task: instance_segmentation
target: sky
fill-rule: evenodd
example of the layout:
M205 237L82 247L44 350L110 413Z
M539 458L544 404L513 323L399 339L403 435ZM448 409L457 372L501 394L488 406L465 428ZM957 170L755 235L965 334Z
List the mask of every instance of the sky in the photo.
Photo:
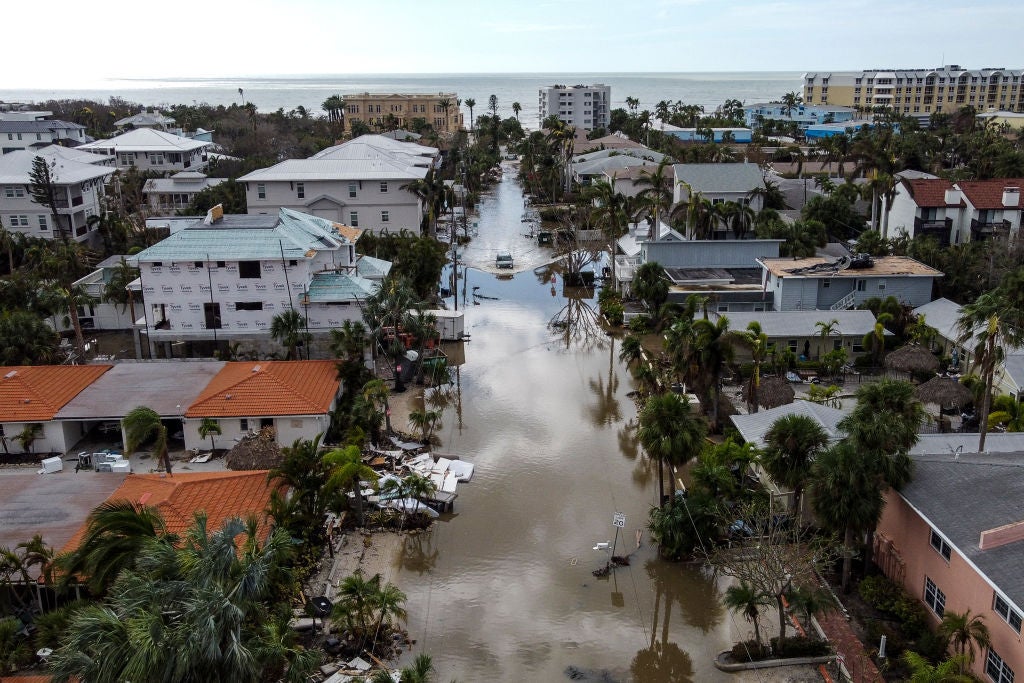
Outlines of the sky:
M108 0L93 3L47 0L44 12L32 2L6 2L2 14L5 25L27 30L5 31L0 43L1 88L85 88L108 79L255 76L309 74L391 73L794 71L847 70L877 67L931 67L951 63L970 68L993 67L1024 68L1024 43L1018 35L1024 23L1024 3L1019 0L845 0L833 3L792 0L516 0L180 0L161 4Z

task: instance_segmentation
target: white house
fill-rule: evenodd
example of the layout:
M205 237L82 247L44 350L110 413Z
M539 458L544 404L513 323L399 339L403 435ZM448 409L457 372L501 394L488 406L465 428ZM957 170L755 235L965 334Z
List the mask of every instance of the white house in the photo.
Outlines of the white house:
M93 299L92 303L79 306L79 321L83 329L102 330L131 330L134 322L133 311L142 314L144 304L141 294L133 293L133 299L127 304L123 306L113 303L109 303L104 300L105 290L119 268L130 267L134 257L119 255L115 255L101 261L92 272L72 284L80 287ZM60 325L58 329L67 330L70 326Z
M361 320L360 302L375 290L377 280L390 269L389 263L373 259L373 264L362 268L355 254L355 244L362 231L317 217L283 208L271 215L222 215L216 206L203 220L178 231L166 239L136 255L145 304L146 330L154 356L156 343L189 340L267 340L273 316L294 308L306 316L309 333L324 333L348 320Z
M80 146L83 150L116 157L116 167L121 170L135 167L143 171L158 171L163 172L191 170L202 170L208 162L208 148L212 146L212 142L192 139L150 128L137 128L111 138L99 140Z
M911 238L920 235L932 236L943 246L996 236L1015 236L1021 227L1024 205L1021 201L1021 192L1024 182L1022 178L1006 178L954 182L943 179L904 179L898 183L888 218L889 234L894 235L904 232Z
M380 136L362 136L343 144L326 149L307 159L287 160L268 168L257 170L238 179L245 184L248 214L275 214L281 207L303 212L363 229L398 232L403 229L418 232L423 211L421 199L404 186L424 178L436 159L438 149Z
M85 127L76 123L57 120L30 120L17 119L13 120L0 120L0 150L5 154L12 151L23 149L34 149L54 144L59 144L74 147L84 144L88 141Z
M38 151L18 150L0 156L0 221L7 230L37 237L58 238L62 231L77 242L89 240L90 228L87 221L91 216L100 215L105 179L116 170L108 166L75 160L70 157L82 158L84 153L51 146ZM55 226L52 209L34 202L30 191L32 167L36 156L45 159L49 167L52 181L56 187L56 210L61 222L61 226Z
M226 178L210 178L198 171L182 171L174 174L168 178L154 178L147 180L143 187L143 194L152 215L163 215L187 208L198 193L204 190L218 185L226 181Z
M749 206L754 212L759 212L763 205L763 196L754 192L765 188L764 176L761 170L756 164L744 163L702 163L700 164L677 164L673 165L674 181L674 204L690 201L691 196L696 195L708 200L713 204L717 204L729 201ZM715 225L716 238L723 239L727 236L728 232L724 226Z

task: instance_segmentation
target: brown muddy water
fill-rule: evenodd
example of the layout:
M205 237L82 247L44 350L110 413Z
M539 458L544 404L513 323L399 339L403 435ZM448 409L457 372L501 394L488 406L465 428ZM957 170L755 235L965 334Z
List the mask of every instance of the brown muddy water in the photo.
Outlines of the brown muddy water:
M408 630L417 643L402 663L421 651L432 655L440 681L548 681L577 680L654 683L740 680L713 669L712 657L752 629L720 607L720 583L700 569L660 561L645 529L648 510L655 499L656 473L638 451L629 426L636 418L630 374L618 359L619 344L592 323L593 292L564 292L558 269L539 266L551 256L524 235L522 195L511 168L504 179L480 205L478 235L461 254L469 267L458 307L466 312L465 360L447 389L440 448L476 464L474 481L460 486L454 514L443 516L430 533L406 538L404 552L386 577L407 592ZM613 541L615 511L627 517L617 548L631 552L632 564L601 580L591 574L608 559L608 552L593 549L597 542ZM492 270L495 252L512 250L518 268L512 278L473 268ZM548 323L569 318L574 322L568 328ZM635 534L643 530L639 549Z

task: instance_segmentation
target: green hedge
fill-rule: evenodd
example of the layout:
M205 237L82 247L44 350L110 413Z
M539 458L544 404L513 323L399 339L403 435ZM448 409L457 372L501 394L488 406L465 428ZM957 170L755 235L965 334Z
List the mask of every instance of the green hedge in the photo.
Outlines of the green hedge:
M732 659L737 662L745 662L776 658L816 657L832 654L833 650L827 641L813 639L806 636L792 636L785 639L780 648L778 638L771 638L770 645L759 645L756 641L752 640L736 643L731 650Z

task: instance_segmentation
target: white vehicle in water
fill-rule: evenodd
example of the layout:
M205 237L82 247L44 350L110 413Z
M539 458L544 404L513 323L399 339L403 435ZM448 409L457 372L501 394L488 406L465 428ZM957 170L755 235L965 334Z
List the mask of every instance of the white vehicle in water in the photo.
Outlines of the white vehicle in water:
M514 266L513 258L510 252L498 252L495 264L498 269L505 268L512 269Z

